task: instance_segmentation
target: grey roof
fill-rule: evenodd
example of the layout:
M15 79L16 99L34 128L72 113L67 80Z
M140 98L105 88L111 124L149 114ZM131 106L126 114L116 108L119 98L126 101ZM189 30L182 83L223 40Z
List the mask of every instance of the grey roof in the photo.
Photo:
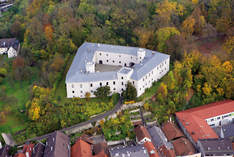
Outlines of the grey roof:
M224 156L225 154L228 155L226 154L234 155L234 152L232 148L232 144L230 140L228 139L223 139L219 138L221 139L205 139L199 140L200 146L202 150L204 150L205 155L214 156Z
M51 135L51 136L47 138L46 145L44 152L44 157L70 157L70 142L69 137L61 132L57 131Z
M126 68L121 68L119 71L119 73L128 74L131 70L132 69Z
M164 145L167 149L173 149L173 146L171 142L168 142L166 137L160 128L155 126L153 126L148 128L147 128L150 135L153 143L156 148L159 148Z
M32 157L43 157L45 146L43 144L39 143L38 143L34 146L33 150L32 155Z
M148 153L144 146L142 145L135 145L137 146L132 145L130 146L117 146L109 149L110 155L110 157L123 157L121 156L130 157L149 157Z
M19 41L15 38L8 38L4 39L0 39L0 48L8 48L13 47L14 49L18 49L19 43Z
M6 145L1 149L0 150L0 157L10 157L9 153L8 155L10 148L10 146Z
M234 123L229 123L231 124L223 125L222 127L222 131L225 139L226 138L233 138L234 136Z
M85 42L79 47L69 70L66 77L66 83L78 82L97 81L108 80L112 80L117 79L117 72L101 72L89 73L85 72L85 66L87 62L92 62L92 60L96 51L102 51L112 53L120 53L133 55L137 55L137 51L140 49L136 47L121 46L104 44L92 43ZM134 71L131 77L132 79L137 80L141 79L142 77L162 62L170 57L169 55L164 54L146 49L143 49L147 52L146 53L145 57L142 62L143 63L137 64L132 67Z

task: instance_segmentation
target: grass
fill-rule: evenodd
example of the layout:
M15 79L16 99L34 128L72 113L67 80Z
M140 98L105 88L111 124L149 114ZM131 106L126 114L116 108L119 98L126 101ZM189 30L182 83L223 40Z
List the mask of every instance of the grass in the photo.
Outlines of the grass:
M26 127L26 123L27 117L24 113L20 113L20 110L25 110L25 105L29 99L30 97L30 87L37 78L38 69L32 67L31 71L33 71L33 75L30 78L30 80L24 81L20 81L14 80L10 78L11 76L5 78L1 84L0 85L0 90L4 90L4 94L6 94L2 99L2 101L0 101L0 110L3 111L5 107L9 108L9 112L5 112L5 114L6 118L4 122L0 123L0 132L12 133L13 134L25 128ZM12 61L6 58L2 57L0 59L5 62L5 63L10 65L9 67L11 67L11 62ZM7 72L10 74L11 72L12 71Z

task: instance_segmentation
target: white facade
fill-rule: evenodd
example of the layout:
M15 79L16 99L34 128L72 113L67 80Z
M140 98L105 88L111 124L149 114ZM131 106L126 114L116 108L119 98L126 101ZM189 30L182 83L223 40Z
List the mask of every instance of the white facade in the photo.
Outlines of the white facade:
M234 118L234 112L229 112L231 113L228 113L214 117L213 117L206 119L206 121L208 124L209 125L212 127L215 127L227 124L232 122Z
M7 54L8 56L8 58L12 58L17 56L18 54L18 50L16 50L12 47L8 48L10 49L6 48L0 48L0 55Z
M91 97L95 97L94 92L98 88L106 85L110 87L111 93L122 93L126 88L128 81L132 83L135 87L137 91L137 96L142 95L146 89L151 87L153 82L155 82L165 75L169 71L169 67L170 57L164 54L156 54L164 57L158 64L158 57L153 55L156 52L145 49L130 47L132 52L135 48L136 52L126 53L124 52L125 48L124 46L119 52L111 52L111 49L115 50L115 46L110 46L109 50L101 49L100 51L100 44L95 45L97 49L93 50L93 54L91 56L89 48L85 48L89 50L81 56L82 52L78 52L81 51L85 51L79 49L76 57L75 58L71 66L67 75L66 81L67 95L68 98L77 97L84 98L86 93L90 93ZM121 70L110 73L107 73L95 71L95 64L101 64L118 66L122 66ZM82 65L74 62L83 62L86 65ZM143 77L137 75L144 73ZM77 76L78 81L73 81ZM84 58L79 61L79 57L83 57ZM130 48L126 47L127 51ZM153 63L158 65L151 65ZM155 63L153 61L155 58ZM147 63L149 65L147 68ZM86 68L81 68L84 66ZM108 78L105 76L108 75ZM69 79L72 78L73 80ZM85 79L79 79L84 78Z

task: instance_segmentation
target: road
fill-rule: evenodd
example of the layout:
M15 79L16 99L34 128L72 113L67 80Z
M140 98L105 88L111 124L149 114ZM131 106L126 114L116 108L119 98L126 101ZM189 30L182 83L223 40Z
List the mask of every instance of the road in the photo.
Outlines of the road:
M91 119L84 122L79 123L74 125L67 128L66 128L59 130L56 131L63 131L61 132L72 130L73 128L80 127L84 126L90 123L96 122L105 118L106 117L110 116L111 115L119 110L123 104L122 105L123 100L121 97L118 102L113 109L97 116L93 118L91 118ZM50 134L51 136L53 132L51 133L50 133L43 135L39 137L32 138L27 140L23 143L22 144L26 143L27 142L41 140L46 138L50 136Z

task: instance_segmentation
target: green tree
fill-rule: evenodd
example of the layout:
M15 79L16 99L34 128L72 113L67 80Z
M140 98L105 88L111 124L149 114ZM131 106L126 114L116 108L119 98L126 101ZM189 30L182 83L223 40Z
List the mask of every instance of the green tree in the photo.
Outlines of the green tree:
M135 100L137 96L137 91L135 87L133 86L131 82L128 82L127 85L126 90L122 92L124 93L122 94L125 100Z
M105 86L101 87L97 88L97 89L94 93L95 96L98 97L104 98L110 95L110 87L108 86Z

